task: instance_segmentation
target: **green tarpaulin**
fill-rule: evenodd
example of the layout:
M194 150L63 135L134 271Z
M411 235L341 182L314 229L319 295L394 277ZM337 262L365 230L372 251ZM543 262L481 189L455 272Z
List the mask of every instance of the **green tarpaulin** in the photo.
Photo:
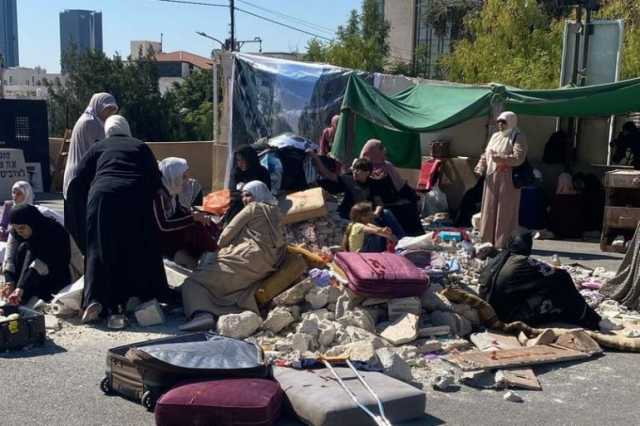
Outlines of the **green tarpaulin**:
M640 78L615 83L576 88L549 90L523 90L496 84L480 86L428 83L417 85L393 96L385 95L353 73L348 83L341 108L341 117L331 153L337 158L347 162L356 157L364 143L371 138L381 139L385 145L390 160L400 167L418 168L420 164L420 148L419 133L442 130L476 117L488 115L492 104L503 103L504 109L525 115L564 117L606 116L640 111Z

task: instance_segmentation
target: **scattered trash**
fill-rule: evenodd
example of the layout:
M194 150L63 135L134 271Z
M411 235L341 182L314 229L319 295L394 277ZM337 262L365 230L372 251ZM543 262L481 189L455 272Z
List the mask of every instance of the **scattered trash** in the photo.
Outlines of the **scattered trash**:
M434 381L432 383L432 388L435 390L441 391L445 391L449 390L451 386L455 383L455 381L453 377L449 375L443 375L445 376L440 376L436 377Z
M508 392L504 394L503 398L506 402L507 401L518 403L523 403L524 399L518 394L512 391L508 391Z

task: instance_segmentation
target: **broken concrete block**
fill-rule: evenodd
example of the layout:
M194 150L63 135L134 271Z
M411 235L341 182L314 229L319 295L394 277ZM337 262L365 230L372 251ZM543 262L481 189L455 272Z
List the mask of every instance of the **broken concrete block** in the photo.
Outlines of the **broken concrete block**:
M314 317L319 321L327 320L332 321L335 319L335 314L326 309L319 309L319 310L304 312L306 313L302 314L302 319L312 318Z
M472 325L470 321L460 315L453 312L434 311L429 318L433 325L447 325L451 328L451 332L456 335L463 337L469 335L472 331Z
M336 329L332 322L327 320L322 320L324 321L319 322L318 326L319 330L318 341L319 345L323 347L329 347L334 340L336 335Z
M273 301L274 305L283 306L297 305L304 301L307 293L312 289L316 287L314 282L311 278L307 278L274 298Z
M293 350L298 352L303 353L312 349L314 345L313 344L313 339L311 335L299 333L295 333L292 338L291 344Z
M329 287L315 287L310 290L305 296L305 300L310 303L313 309L317 310L327 306L329 299Z
M414 341L418 336L418 316L411 314L404 314L386 328L380 335L383 338L395 346L397 346Z
M293 351L293 346L291 341L287 340L277 340L274 346L274 349L279 352L289 352Z
M519 403L523 403L524 399L518 394L512 391L508 391L510 392L505 393L503 397L504 400L507 401Z
M422 312L422 305L421 300L417 297L406 297L404 298L392 299L388 301L387 307L388 311L388 316L391 321L396 319L406 313L410 313L415 315L420 316Z
M336 302L335 317L336 319L340 319L344 314L352 309L357 306L357 300L355 296L351 292L347 290L340 296L338 298Z
M550 329L546 329L536 337L527 341L525 346L547 345L555 342L558 337L554 331Z
M418 348L413 345L405 345L400 347L388 348L398 354L402 359L408 362L418 357Z
M441 341L442 347L442 352L448 353L455 350L462 351L466 350L472 347L472 343L465 339L455 338L451 339L445 339Z
M356 327L352 326L347 326L344 332L348 339L348 343L363 342L369 342L373 344L376 349L389 346L391 343L382 338L361 328Z
M138 306L135 311L135 316L137 321L139 325L144 327L149 326L164 324L165 320L164 313L160 305L156 299L154 299Z
M223 336L242 339L249 337L262 325L262 318L255 313L250 311L246 311L239 314L230 314L221 316L218 320L217 327L219 334Z
M283 307L277 307L268 313L267 319L263 322L262 327L263 329L268 330L274 333L279 333L283 329L293 323L295 319L291 313L287 308Z
M303 334L311 336L313 339L317 338L320 331L319 328L319 323L316 317L309 317L300 322L296 328L296 333Z
M376 349L375 345L371 342L362 341L352 343L346 346L350 360L355 361L364 362L371 366L378 365L379 361L376 353Z
M382 366L384 374L405 382L412 382L413 378L411 372L411 368L399 355L388 348L383 348L376 350L376 354Z
M345 290L341 287L333 286L329 286L328 289L328 303L329 305L334 304L336 304L339 298L344 294L345 294Z
M438 376L432 381L431 385L434 390L442 391L446 391L450 389L454 385L455 381L454 377L450 375L441 375L443 376Z
M62 327L62 321L56 317L52 315L45 315L45 327L47 330L56 331L60 330Z
M294 305L292 306L286 306L286 308L291 314L294 318L295 321L299 321L301 317L301 310L300 306Z
M446 326L435 326L421 327L419 330L419 337L426 337L443 336L447 336L451 334L451 329L448 325Z
M339 323L345 326L354 326L366 330L370 332L375 332L375 323L373 319L369 313L365 310L361 308L354 308L344 313L337 321Z

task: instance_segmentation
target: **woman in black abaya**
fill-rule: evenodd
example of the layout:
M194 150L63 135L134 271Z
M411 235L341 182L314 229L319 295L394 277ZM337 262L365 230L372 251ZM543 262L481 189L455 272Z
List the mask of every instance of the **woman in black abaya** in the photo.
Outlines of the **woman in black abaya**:
M131 136L127 121L122 116L111 116L105 124L106 139L95 144L89 151L78 167L78 173L72 189L77 192L73 200L87 200L73 206L81 217L86 217L86 256L83 322L94 322L104 310L110 315L120 315L129 298L137 297L143 300L154 298L167 301L170 296L158 240L158 234L153 215L153 198L162 187L161 175L155 157L147 145ZM114 325L119 317L111 317L109 323Z

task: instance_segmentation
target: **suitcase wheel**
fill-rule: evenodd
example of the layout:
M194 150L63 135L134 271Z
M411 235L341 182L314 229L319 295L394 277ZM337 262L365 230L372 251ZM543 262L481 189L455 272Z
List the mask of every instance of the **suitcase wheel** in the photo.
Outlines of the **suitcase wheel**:
M152 391L147 391L143 393L141 400L141 404L149 411L153 411L156 401L151 392Z
M111 385L111 380L109 376L106 376L101 380L100 385L100 389L107 395L109 395L113 393L113 389Z

